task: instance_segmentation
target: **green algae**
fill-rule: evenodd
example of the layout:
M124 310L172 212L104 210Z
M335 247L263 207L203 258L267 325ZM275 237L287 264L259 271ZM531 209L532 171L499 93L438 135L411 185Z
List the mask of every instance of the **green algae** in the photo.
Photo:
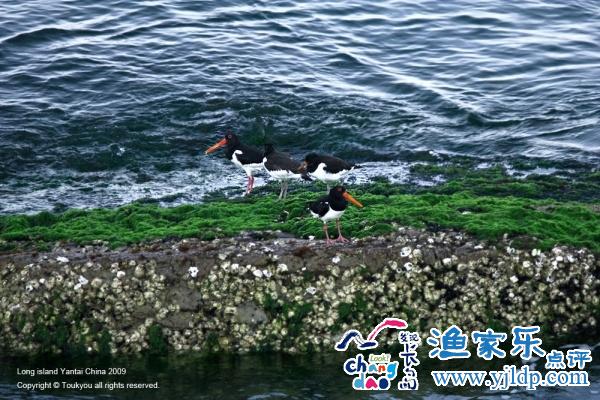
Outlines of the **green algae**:
M286 323L289 337L294 338L298 336L302 332L303 326L303 321L313 310L313 305L308 302L287 302L281 305L268 293L263 296L262 306L265 313L271 318L275 318L282 317Z
M23 341L34 346L36 354L42 355L61 354L71 357L76 357L89 354L88 346L95 341L98 343L98 349L93 350L101 356L111 356L111 338L109 332L99 323L92 324L87 334L80 333L83 329L81 323L88 312L87 306L83 304L76 305L70 313L63 315L55 305L48 304L33 311L31 320L32 326L24 335ZM20 314L15 314L11 319L10 325L12 329L21 332L25 331L28 319Z
M153 239L198 237L204 239L233 236L243 231L281 230L302 237L314 236L322 237L322 224L307 213L306 203L316 197L311 193L291 195L286 201L279 201L272 195L252 199L165 208L155 205L133 204L116 209L74 210L52 216L53 222L40 224L39 216L5 216L0 218L0 238L6 241L29 241L45 243L67 241L83 244L98 240L108 241L114 247ZM417 227L462 229L481 238L495 240L506 234L513 236L525 235L537 237L543 249L561 243L600 251L600 214L579 203L509 197L477 196L465 191L448 195L428 193L422 194L375 195L362 193L360 199L365 206L362 210L351 206L343 218L343 232L349 236L364 237L388 233L395 230L391 223ZM285 221L280 221L279 216L283 213L289 215Z
M169 345L167 339L163 333L161 325L155 324L151 325L147 330L148 344L148 350L149 354L156 355L164 355L168 353Z
M313 304L307 303L291 302L283 305L282 310L282 315L287 316L287 324L289 336L290 338L294 338L300 335L303 329L303 320L309 315L313 308Z
M98 344L98 354L103 357L111 357L111 343L112 339L109 331L105 328L99 332L97 340Z
M339 304L338 309L338 324L345 323L352 323L355 318L360 315L366 316L368 305L368 303L360 293L356 295L356 296L351 303L343 302Z
M429 229L461 229L483 239L496 240L507 234L517 246L526 247L528 242L545 249L557 244L585 247L600 252L600 172L581 173L574 177L541 176L530 175L522 179L515 179L499 166L476 171L470 163L448 165L418 164L412 167L412 174L418 178L441 175L447 181L436 186L421 189L406 185L394 185L382 180L366 185L354 187L349 190L366 206L362 209L350 206L342 221L344 234L353 237L367 237L393 232L396 224ZM306 205L324 194L324 186L316 184L298 190L283 201L277 199L271 186L261 188L250 198L228 200L216 197L207 203L166 208L155 204L135 203L115 209L70 210L63 213L44 212L33 215L0 216L0 251L13 251L18 244L27 244L43 250L58 241L87 244L99 239L115 247L156 239L197 237L206 240L233 236L245 231L281 230L299 237L323 237L322 224L310 216Z
M530 165L522 166L521 171L528 171L525 177L519 170L512 176L504 166L498 165L483 169L475 169L473 163L466 161L462 163L438 164L416 164L411 167L411 175L419 179L430 179L434 177L444 180L444 182L433 187L422 189L416 188L411 192L420 193L425 191L433 193L450 194L467 191L476 195L505 196L510 196L540 199L545 199L549 198L564 201L576 201L595 202L600 201L600 172L587 170L581 171L564 172L562 176L554 174L538 174L531 172L534 167Z

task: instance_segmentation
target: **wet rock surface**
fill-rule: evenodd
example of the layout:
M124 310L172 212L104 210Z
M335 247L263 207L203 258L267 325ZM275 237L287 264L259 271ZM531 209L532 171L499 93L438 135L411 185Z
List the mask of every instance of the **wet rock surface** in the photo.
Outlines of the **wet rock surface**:
M276 234L246 235L207 242L193 239L159 241L113 250L101 243L85 247L58 245L49 253L26 252L0 255L0 315L2 319L0 345L10 352L61 352L70 351L135 353L163 346L176 350L244 352L266 350L297 352L322 349L330 350L343 331L350 328L366 331L383 318L393 316L407 320L411 329L427 334L430 328L456 324L467 330L540 324L550 336L581 335L598 338L598 318L600 307L600 260L586 249L556 247L549 251L514 249L508 242L491 245L459 232L447 231L433 233L422 230L399 228L395 234L353 241L349 244L328 246L320 241L307 241Z

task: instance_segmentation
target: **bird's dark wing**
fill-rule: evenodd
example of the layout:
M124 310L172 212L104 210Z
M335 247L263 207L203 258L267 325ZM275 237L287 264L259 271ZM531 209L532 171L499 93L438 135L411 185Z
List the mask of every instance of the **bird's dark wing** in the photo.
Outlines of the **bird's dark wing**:
M293 160L288 154L276 151L267 156L267 159L265 163L265 167L269 170L273 171L280 170L284 170L291 171L298 174L298 169L300 166L300 162Z
M251 146L245 145L241 145L236 149L241 151L242 154L237 153L237 159L243 164L249 164L262 163L263 159L263 152L257 148Z
M321 217L322 217L326 214L329 209L328 197L326 196L318 200L309 204L309 209L313 212Z
M330 156L324 156L322 161L325 163L324 171L330 173L337 173L344 170L350 171L354 165L339 158Z

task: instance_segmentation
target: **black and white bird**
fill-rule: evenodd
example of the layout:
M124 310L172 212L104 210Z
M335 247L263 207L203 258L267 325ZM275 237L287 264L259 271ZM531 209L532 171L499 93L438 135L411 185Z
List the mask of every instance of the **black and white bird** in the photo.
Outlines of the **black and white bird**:
M325 235L327 244L333 243L328 234L328 222L332 220L336 220L336 225L338 233L338 237L335 241L345 242L349 241L341 234L340 222L339 220L344 213L348 205L348 201L352 203L356 206L362 208L363 206L361 203L350 195L343 186L334 186L327 195L318 200L309 204L309 209L313 217L321 219L324 224L323 228Z
M328 192L330 189L330 185L341 181L346 174L357 167L357 165L347 162L339 158L331 156L313 153L309 153L301 164L300 171L309 175L310 177L326 183Z
M288 185L290 179L302 179L311 180L305 174L299 171L299 168L301 163L293 159L288 154L276 150L272 144L265 144L265 148L263 162L265 168L271 177L281 183L281 190L279 195L279 199L284 199L287 195Z
M263 153L260 149L240 143L239 138L234 134L230 132L225 134L224 138L210 147L205 151L205 155L211 153L224 146L226 146L226 156L237 166L244 170L248 179L245 194L246 195L250 194L254 186L254 174L262 170L263 168Z

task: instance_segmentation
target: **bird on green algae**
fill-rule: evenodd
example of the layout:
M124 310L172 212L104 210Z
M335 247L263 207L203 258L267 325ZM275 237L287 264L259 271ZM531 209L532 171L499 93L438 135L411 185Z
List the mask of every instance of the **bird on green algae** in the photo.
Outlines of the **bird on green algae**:
M348 173L359 166L348 162L339 158L332 156L314 153L308 153L305 157L300 166L299 171L305 173L310 177L323 182L327 185L327 191L329 192L331 185L341 181Z
M248 180L245 193L244 195L249 195L253 189L254 185L254 174L263 170L263 152L252 146L242 144L237 136L231 132L229 130L221 140L210 147L205 151L206 156L222 147L226 147L226 156L231 162L245 171Z
M293 159L286 153L275 150L273 144L267 143L265 147L263 162L264 167L270 176L281 183L281 188L279 196L279 199L283 199L287 197L288 186L290 178L298 180L302 179L307 180L313 180L299 170L301 163Z
M336 220L336 225L338 233L338 238L334 240L337 242L346 242L350 241L341 234L340 219L343 214L344 214L349 202L360 208L364 207L360 202L350 195L343 186L335 186L330 190L328 195L323 197L316 201L309 204L309 209L313 217L318 218L324 223L323 228L326 238L326 244L328 245L334 242L329 238L327 223L332 220Z

